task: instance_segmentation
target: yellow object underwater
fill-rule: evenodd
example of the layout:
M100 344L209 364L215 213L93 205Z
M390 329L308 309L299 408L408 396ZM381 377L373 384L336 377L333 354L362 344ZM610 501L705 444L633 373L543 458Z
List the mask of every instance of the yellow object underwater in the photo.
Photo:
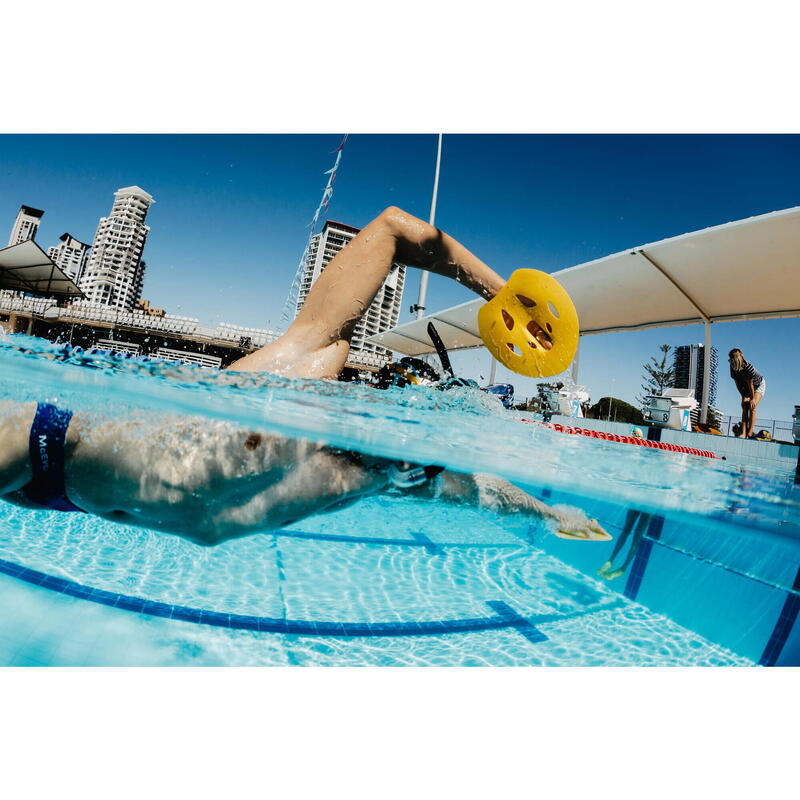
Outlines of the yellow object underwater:
M587 541L607 541L612 540L612 536L598 527L590 530L577 530L573 531L560 529L556 531L555 535L559 538L572 540Z
M501 291L481 308L478 314L479 332L486 347L499 362L516 373L532 377L548 377L564 371L571 363L577 350L579 337L579 322L576 310L567 292L553 277L539 270L520 269L515 271Z

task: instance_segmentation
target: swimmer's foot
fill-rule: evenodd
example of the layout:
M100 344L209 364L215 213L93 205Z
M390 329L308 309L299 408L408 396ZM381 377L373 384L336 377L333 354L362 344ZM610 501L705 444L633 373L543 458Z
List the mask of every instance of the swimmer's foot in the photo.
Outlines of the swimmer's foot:
M607 580L612 580L621 577L624 573L624 569L617 569L602 575Z
M600 576L605 577L605 573L612 569L613 565L611 561L607 561L597 570L596 574Z

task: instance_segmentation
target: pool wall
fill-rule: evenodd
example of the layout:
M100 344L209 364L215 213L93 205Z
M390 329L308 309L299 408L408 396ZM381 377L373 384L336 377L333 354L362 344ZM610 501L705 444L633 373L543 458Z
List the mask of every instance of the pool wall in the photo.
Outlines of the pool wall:
M623 595L740 655L766 666L800 666L800 624L796 621L800 610L800 541L745 528L728 532L712 523L668 520L654 514L627 573L607 583ZM539 535L535 544L589 577L600 580L598 570L611 556L615 541L591 543L563 540L551 535ZM549 504L565 503L579 506L604 522L616 541L625 523L627 509L607 503L579 498L561 492L522 487ZM628 551L627 543L614 563L620 564Z

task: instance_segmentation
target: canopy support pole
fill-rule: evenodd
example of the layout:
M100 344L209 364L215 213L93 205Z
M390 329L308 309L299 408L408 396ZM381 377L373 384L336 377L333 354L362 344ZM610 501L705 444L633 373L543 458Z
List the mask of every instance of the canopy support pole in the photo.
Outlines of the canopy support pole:
M577 385L579 369L580 353L580 335L579 337L578 344L572 364L571 371L571 377L573 384Z
M670 274L642 249L635 251L644 258L675 286L694 307L703 319L705 327L704 365L703 380L703 393L700 416L700 422L706 425L708 410L708 395L710 388L710 370L712 361L711 354L711 327L712 321L708 315L691 296Z
M707 319L704 325L705 329L704 356L703 365L702 400L700 418L701 424L706 424L708 413L711 367L712 363L711 338L711 321Z

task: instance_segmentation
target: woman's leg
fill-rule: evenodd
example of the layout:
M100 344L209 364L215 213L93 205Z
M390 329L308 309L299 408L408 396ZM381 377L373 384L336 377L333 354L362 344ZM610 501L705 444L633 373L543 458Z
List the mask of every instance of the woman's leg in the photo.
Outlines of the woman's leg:
M493 298L506 282L502 278L455 240L434 227L394 207L389 207L370 223L329 263L312 288L302 309L287 331L278 340L232 364L230 369L242 371L267 371L292 377L335 378L344 366L354 328L372 302L395 262L419 268L454 279L486 299Z
M758 392L755 392L752 397L752 403L750 404L748 437L754 434L757 416L757 407L764 395Z
M640 515L643 513L635 509L628 509L622 530L616 541L610 557L600 568L597 573L605 578L607 573L613 570L613 564L633 530Z
M633 540L621 569L623 573L628 569L640 546L648 525L652 518L651 514L642 513L635 530Z
M748 434L751 408L749 400L743 397L742 400L742 423L739 438L747 438Z

